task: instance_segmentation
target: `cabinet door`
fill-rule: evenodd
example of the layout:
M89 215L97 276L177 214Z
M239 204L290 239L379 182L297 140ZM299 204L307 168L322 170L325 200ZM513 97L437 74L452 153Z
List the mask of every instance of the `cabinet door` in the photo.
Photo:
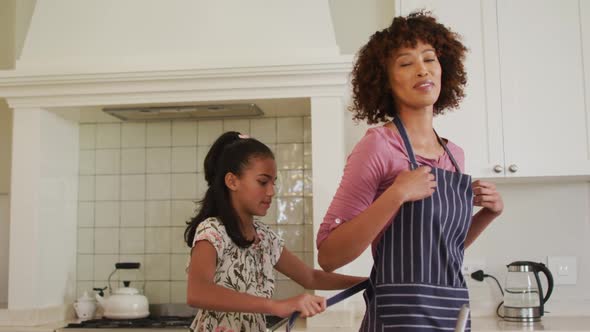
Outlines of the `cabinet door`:
M584 94L584 67L582 61L580 13L580 3L576 0L497 0L497 7L501 86L501 97L503 120L505 160L506 166L514 165L519 168L515 173L507 172L507 176L546 176L590 174L587 117Z
M453 110L435 118L435 127L440 135L454 142L464 149L465 153L466 172L476 177L492 177L503 176L504 170L497 173L493 170L495 165L504 166L502 140L501 112L499 94L499 74L497 54L495 13L489 13L490 10L496 11L493 3L489 1L450 0L403 0L398 3L398 13L406 15L417 9L428 9L442 23L461 36L463 42L469 50L465 62L468 82L465 92L466 96L462 102L459 109Z

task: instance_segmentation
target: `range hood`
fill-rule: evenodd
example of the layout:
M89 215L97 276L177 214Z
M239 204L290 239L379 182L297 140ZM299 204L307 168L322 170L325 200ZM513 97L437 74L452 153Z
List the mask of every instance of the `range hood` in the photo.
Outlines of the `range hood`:
M104 112L124 121L140 121L182 119L217 119L234 117L247 118L264 116L264 112L255 104L251 103L246 103L242 104L223 104L201 105L170 106L152 107L112 108L103 108Z

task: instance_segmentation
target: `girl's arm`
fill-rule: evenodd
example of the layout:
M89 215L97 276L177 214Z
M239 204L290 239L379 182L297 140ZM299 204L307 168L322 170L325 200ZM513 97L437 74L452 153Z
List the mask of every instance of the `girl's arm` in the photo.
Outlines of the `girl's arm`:
M207 310L232 312L268 313L282 317L286 317L296 311L301 312L302 317L309 317L325 310L325 298L306 294L280 301L255 296L235 291L215 284L214 279L217 255L214 247L208 241L198 241L192 250L191 259L188 275L187 304L191 306Z
M307 265L296 256L284 248L278 261L275 267L277 270L307 289L316 289L325 290L342 289L350 287L365 280L365 277L358 277L326 272L321 270L313 269Z

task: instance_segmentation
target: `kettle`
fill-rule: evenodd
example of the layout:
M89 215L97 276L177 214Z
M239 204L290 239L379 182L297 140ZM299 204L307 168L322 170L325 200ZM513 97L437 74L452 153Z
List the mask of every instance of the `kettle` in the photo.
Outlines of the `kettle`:
M100 292L94 296L104 311L104 317L112 319L129 319L144 318L149 316L149 304L146 296L140 294L136 288L129 287L131 281L123 281L124 287L121 287L116 290L108 297L104 297L103 289L99 288L94 289ZM112 289L110 281L113 274L119 269L139 269L140 263L133 262L133 263L115 263L115 270L108 276L109 291L112 291Z
M551 272L544 264L527 261L516 261L507 265L508 271L506 278L504 297L504 314L503 318L508 321L517 322L532 322L539 321L544 314L544 305L549 298L553 290L553 278ZM544 295L541 282L539 276L539 272L542 272L547 280L548 289Z

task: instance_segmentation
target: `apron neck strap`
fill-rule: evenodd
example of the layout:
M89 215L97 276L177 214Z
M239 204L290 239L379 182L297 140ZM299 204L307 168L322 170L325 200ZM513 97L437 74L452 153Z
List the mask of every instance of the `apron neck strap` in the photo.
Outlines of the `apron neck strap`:
M409 158L411 163L411 169L413 170L419 167L412 147L408 136L404 126L400 118L397 115L393 120L393 121L397 128L401 136ZM440 138L438 134L434 131L435 134L439 143L444 149L454 166L457 172L461 173L461 171L454 157L448 149L444 141Z

